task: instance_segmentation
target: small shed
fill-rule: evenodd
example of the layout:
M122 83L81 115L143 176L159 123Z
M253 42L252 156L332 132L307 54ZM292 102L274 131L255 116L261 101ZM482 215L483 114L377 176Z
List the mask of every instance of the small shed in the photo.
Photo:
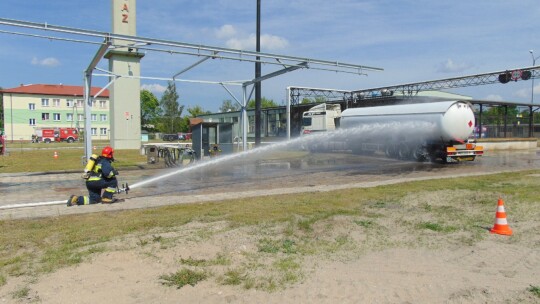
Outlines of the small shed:
M192 147L199 159L204 156L211 156L210 149L216 145L219 146L220 154L229 154L233 153L233 140L232 123L201 122L191 126L192 130Z

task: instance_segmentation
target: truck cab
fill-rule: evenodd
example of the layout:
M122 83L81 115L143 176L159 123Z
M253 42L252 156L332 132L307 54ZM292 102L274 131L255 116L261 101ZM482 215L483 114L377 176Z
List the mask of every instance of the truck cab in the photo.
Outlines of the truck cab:
M307 111L303 113L302 118L302 125L300 135L304 135L311 134L317 132L322 132L335 130L339 123L339 119L341 116L341 106L338 104L328 104L325 103L314 106Z

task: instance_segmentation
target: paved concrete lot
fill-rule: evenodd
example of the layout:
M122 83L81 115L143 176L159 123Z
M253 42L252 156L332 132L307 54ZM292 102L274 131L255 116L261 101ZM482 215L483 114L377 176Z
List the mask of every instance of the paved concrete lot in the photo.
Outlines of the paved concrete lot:
M125 198L123 202L111 205L100 205L66 207L65 202L70 194L83 195L87 194L84 182L79 173L48 174L44 173L10 174L0 174L0 219L10 219L39 217L140 208L148 208L165 205L202 202L265 195L325 191L347 188L366 187L416 180L444 177L479 175L497 172L540 168L540 158L536 150L524 151L494 151L473 162L446 165L392 160L381 156L360 156L348 154L318 154L304 160L284 161L245 161L220 163L187 172L180 172L181 168L167 169L154 169L149 165L149 169L121 170L119 178L120 183L129 183L133 188L128 194L122 193L116 197ZM25 204L49 204L44 206L28 207L12 207ZM142 183L152 179L156 181L146 184Z

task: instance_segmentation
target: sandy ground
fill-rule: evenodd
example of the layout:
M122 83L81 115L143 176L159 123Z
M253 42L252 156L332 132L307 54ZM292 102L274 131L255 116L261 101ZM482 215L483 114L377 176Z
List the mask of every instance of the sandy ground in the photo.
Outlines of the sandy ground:
M467 236L456 233L442 236L428 233L415 235L401 228L398 222L404 218L403 209L387 208L384 217L373 223L379 228L374 230L358 224L358 217L336 216L317 223L312 236L322 240L335 240L345 235L348 241L338 249L303 255L265 254L258 253L257 240L262 234L270 238L288 228L278 226L230 227L224 222L203 223L195 222L168 231L153 231L146 235L133 235L107 243L107 250L78 265L35 278L22 277L10 279L0 290L0 303L419 303L540 303L540 298L533 295L527 288L540 285L540 226L536 220L522 220L510 224L515 232L511 237L489 233L486 228L486 238L472 245L466 245ZM164 285L161 276L173 273L183 268L182 259L189 259L209 261L223 255L230 263L207 266L203 269L213 275L193 286L188 285L178 288ZM227 270L256 268L255 283L283 282L284 271L298 279L270 291L260 288L246 288L242 285L221 285ZM440 192L424 197L406 197L401 203L410 211L424 202L448 201L450 193ZM298 267L279 271L276 262L292 256ZM12 295L23 287L29 288L26 298L14 300ZM470 194L465 193L457 199L465 200ZM422 213L414 212L411 216L426 217Z
M179 267L173 262L182 250L160 254L159 260L132 250L108 253L94 258L92 262L68 269L64 269L40 279L31 286L30 296L23 302L54 303L539 303L539 299L532 296L526 289L534 280L538 283L539 252L499 243L498 237L494 237L472 248L462 248L454 250L418 250L401 248L366 254L358 259L345 261L319 260L311 263L312 271L303 282L281 291L273 292L246 290L241 287L219 285L211 281L199 283L193 287L188 285L180 289L162 286L157 277ZM10 297L2 297L1 302L9 303Z
M399 204L405 208L385 208L383 217L377 218L371 227L359 225L365 218L337 216L318 222L310 236L328 248L311 254L261 254L257 247L262 236L269 238L285 234L286 226L231 227L225 222L200 223L195 222L170 230L152 231L146 235L132 235L107 243L105 252L94 254L81 264L36 277L10 277L6 285L0 287L0 303L247 303L540 303L540 299L527 289L540 286L540 238L539 207L531 211L537 215L521 218L509 216L509 224L514 231L513 237L490 234L488 230L494 223L484 224L479 230L486 235L481 241L468 244L467 239L475 237L458 232L442 235L428 232L417 235L399 225L401 221L420 219L430 221L418 206L426 202L434 206L447 204L451 201L461 202L460 206L467 208L466 201L475 194L443 192L432 193L423 197L405 197ZM179 288L164 285L162 277L187 267L206 271L211 274L206 280ZM246 281L238 285L225 285L226 273L237 270L248 270L253 280L251 288L246 288ZM225 256L227 263L198 267L186 266L182 259L213 261ZM308 187L316 188L317 178L311 174ZM493 208L488 209L495 215L496 197L489 194L488 200L493 198ZM13 295L26 289L26 296L15 299ZM276 289L256 288L256 284L267 288L270 283L276 283ZM341 239L345 239L344 245L332 248ZM172 196L162 196L160 200L174 200ZM328 179L328 173L324 173L318 180ZM94 206L102 211L109 206ZM364 183L374 180L373 176L365 179ZM239 277L247 277L247 273L241 272ZM411 174L404 177L417 177Z

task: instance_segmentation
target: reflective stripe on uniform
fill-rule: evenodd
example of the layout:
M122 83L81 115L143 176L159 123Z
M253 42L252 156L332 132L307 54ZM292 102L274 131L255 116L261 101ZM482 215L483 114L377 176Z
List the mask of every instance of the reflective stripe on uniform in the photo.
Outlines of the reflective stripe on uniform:
M116 188L110 187L109 187L104 190L107 192L114 193L116 192Z

